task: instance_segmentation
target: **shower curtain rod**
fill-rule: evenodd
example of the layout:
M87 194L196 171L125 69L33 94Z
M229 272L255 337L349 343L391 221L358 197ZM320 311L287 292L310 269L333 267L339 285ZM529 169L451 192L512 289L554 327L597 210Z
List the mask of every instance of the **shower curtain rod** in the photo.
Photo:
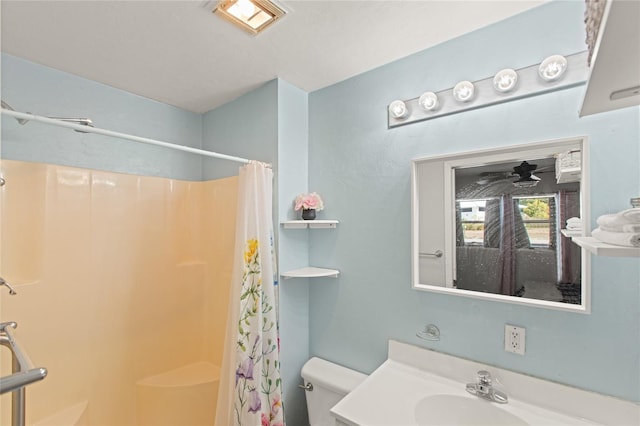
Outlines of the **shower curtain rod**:
M1 113L5 115L13 117L19 120L35 121L43 123L67 128L86 133L92 133L154 145L176 150L187 152L204 156L233 161L246 164L252 160L243 158L190 147L142 137L127 134L69 122L28 113L24 113L4 108L1 108Z

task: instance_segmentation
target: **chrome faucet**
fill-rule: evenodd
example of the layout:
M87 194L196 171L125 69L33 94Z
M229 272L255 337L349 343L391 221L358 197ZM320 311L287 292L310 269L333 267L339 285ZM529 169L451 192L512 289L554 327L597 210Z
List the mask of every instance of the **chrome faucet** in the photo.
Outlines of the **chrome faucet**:
M477 383L467 383L466 388L467 392L482 398L499 403L508 403L508 396L503 392L494 388L492 384L491 375L488 371L484 370L477 371Z

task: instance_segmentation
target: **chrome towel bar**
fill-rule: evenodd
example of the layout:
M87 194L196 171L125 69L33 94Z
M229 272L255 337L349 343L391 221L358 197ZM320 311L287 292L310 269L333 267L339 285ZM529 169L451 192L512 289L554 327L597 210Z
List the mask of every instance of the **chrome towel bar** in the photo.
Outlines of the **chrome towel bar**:
M420 257L425 257L430 256L434 257L439 258L443 256L443 252L441 250L437 250L433 253L429 253L421 252L419 253Z

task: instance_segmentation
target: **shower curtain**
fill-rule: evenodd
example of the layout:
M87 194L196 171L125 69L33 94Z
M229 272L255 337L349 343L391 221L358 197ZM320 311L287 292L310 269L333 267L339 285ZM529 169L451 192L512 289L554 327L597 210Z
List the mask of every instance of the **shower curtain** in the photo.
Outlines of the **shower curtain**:
M239 425L246 426L284 426L284 415L281 397L282 390L280 373L277 313L277 277L274 247L272 217L272 170L262 163L252 162L240 168L234 264L226 335L215 422L217 426Z
M500 284L501 294L511 296L515 295L516 285L515 281L516 265L516 235L515 222L516 215L514 212L514 202L511 194L506 194L501 197L501 216L500 249L500 254L499 258L501 274L501 280Z

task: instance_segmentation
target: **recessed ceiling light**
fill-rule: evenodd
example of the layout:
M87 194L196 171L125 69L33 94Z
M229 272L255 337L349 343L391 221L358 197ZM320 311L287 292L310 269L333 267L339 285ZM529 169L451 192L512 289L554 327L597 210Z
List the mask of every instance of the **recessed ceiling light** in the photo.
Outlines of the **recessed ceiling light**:
M262 31L286 14L284 10L271 1L267 0L221 0L218 4L213 12L246 31L254 35Z

